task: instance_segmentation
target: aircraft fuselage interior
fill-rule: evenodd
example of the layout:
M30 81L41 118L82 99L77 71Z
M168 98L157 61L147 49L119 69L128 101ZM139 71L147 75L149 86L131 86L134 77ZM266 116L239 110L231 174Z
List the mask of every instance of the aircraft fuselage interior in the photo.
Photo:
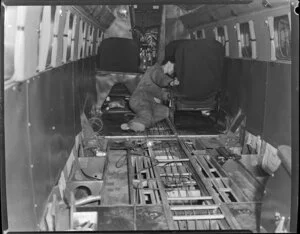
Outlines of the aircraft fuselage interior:
M297 232L299 175L299 20L296 10L299 3L295 0L3 0L1 4L1 86L0 90L1 130L1 214L2 227L5 232L101 232L110 231L114 233L130 232L167 231L174 233L186 231L221 233L278 233Z

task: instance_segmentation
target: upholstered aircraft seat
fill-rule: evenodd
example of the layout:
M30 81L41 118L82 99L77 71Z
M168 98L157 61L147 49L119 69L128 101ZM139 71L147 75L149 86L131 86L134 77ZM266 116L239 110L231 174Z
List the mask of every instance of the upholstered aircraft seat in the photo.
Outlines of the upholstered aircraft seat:
M174 89L173 94L174 105L176 111L183 110L196 110L213 110L218 109L219 92L220 92L224 58L224 48L221 43L214 40L201 39L203 40L182 40L169 43L166 48L166 59L170 58L175 58L175 69L176 75L180 82L180 85Z

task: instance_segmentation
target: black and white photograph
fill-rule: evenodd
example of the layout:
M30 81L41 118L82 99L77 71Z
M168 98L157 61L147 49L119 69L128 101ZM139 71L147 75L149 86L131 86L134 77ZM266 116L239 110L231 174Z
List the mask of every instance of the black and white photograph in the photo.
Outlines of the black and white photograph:
M0 155L1 229L4 234L25 233L270 233L298 233L299 180L299 2L295 0L1 0L0 55L1 86L0 91Z

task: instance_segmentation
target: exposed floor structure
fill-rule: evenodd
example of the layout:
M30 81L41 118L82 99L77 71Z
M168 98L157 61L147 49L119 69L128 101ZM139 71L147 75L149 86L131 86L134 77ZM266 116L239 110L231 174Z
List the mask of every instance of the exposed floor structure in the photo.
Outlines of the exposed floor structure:
M97 212L97 230L165 230L169 229L176 230L229 230L242 229L256 232L259 218L257 215L261 205L260 200L263 183L250 172L245 167L241 162L230 159L219 163L219 149L224 148L217 135L198 135L188 136L179 134L168 119L151 128L145 133L137 135L132 132L120 132L119 127L127 113L109 113L103 118L104 124L104 137L106 141L106 160L105 167L101 168L103 176L103 181L100 194L101 202L76 207L76 212ZM225 170L230 167L231 175Z
M168 119L158 123L143 133L137 134L133 132L120 130L120 125L132 118L132 114L126 105L125 108L113 108L103 114L101 118L103 123L100 134L94 139L84 138L84 134L77 138L73 163L71 175L66 182L65 197L69 197L70 211L70 217L66 218L62 212L55 221L56 231L69 229L64 222L68 219L72 230L88 221L91 230L107 231L152 230L247 230L255 232L259 230L260 213L262 193L264 189L265 175L256 170L243 156L232 153L228 148L224 147L224 137L211 120L196 113L177 113L174 124ZM89 146L89 141L98 147Z

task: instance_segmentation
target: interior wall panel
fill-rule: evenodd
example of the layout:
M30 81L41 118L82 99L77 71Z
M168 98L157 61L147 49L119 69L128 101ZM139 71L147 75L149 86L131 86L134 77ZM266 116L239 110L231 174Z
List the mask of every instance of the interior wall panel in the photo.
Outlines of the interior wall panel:
M53 187L56 183L60 172L68 157L74 141L75 132L74 131L74 119L73 115L74 111L72 80L71 66L70 64L54 69L41 74L39 79L32 79L28 86L28 104L29 120L31 124L29 135L30 134L31 153L33 170L33 178L37 217L41 217L46 204L47 199Z
M252 78L251 74L252 62L251 60L241 60L240 67L239 79L239 90L238 88L239 96L238 94L239 100L239 105L247 114L247 108L248 104L251 100L251 96L252 91L251 88Z
M74 85L74 99L76 108L75 109L75 133L80 132L81 127L80 122L80 112L82 108L84 100L83 99L82 93L82 89L81 85L83 80L83 64L82 60L78 60L73 63L73 75L74 81L73 79Z
M82 92L83 92L84 99L88 96L86 103L85 110L85 112L89 112L90 111L86 111L91 109L93 104L96 102L97 95L96 90L95 76L96 66L96 57L92 57L89 59L84 61L83 66L83 74L84 72L83 79L83 88ZM86 113L87 115L88 117L90 113Z
M241 66L241 72L239 82L239 105L242 109L246 115L247 119L246 124L246 129L250 132L255 135L262 135L263 129L265 100L266 78L267 74L266 65L264 70L261 68L265 62L256 61L247 59L243 59Z
M38 224L45 207L46 201L52 188L57 182L59 174L68 157L75 139L75 135L81 130L80 125L80 118L79 114L81 99L91 86L87 85L88 89L85 89L82 82L91 82L93 79L92 73L94 69L94 65L95 58L88 58L88 59L76 61L44 72L35 77L33 77L27 82L6 90L5 93L5 121L6 173L7 199L9 230L21 231L27 231L38 230Z
M87 96L87 94L89 94L89 98L87 104L85 104L90 106L88 107L91 107L91 103L90 101L95 99L96 97L95 83L94 74L96 67L96 61L98 58L98 56L94 56L87 59L81 60L76 61L73 66L74 66L74 89L75 111L75 129L76 135L81 130L80 119L80 112L81 112L84 105L85 99Z
M227 72L227 87L225 95L226 97L226 103L225 110L232 116L237 113L238 110L240 105L240 99L239 95L240 95L239 89L240 85L240 78L242 71L242 62L241 60L233 59L229 59L227 65L228 67L226 68Z
M224 61L223 71L222 76L221 85L221 89L223 93L226 92L226 91L228 87L228 73L229 67L231 63L231 59L225 58Z
M251 63L251 78L247 84L246 88L247 92L247 97L246 114L247 116L246 127L248 131L255 135L262 135L263 131L263 126L265 114L265 99L266 93L267 71L267 62L253 61Z
M263 135L266 140L275 147L279 145L291 145L291 65L282 63L272 62L268 64L268 71L266 94L266 106L265 110L264 131Z
M31 178L31 152L29 142L29 135L27 101L27 88L26 84L22 84L16 89L11 88L5 91L4 95L5 143L5 158L6 176L7 210L8 226L9 230L22 231L35 230L37 229L36 222L37 216L36 218L34 207L35 202L34 197L33 186Z
M247 118L246 125L246 129L253 134L263 136L265 140L274 145L283 144L290 145L291 131L291 120L290 71L291 65L287 63L267 62L255 60L225 58L224 82L222 86L227 98L225 102L224 109L233 116L237 113L238 108L242 108Z

